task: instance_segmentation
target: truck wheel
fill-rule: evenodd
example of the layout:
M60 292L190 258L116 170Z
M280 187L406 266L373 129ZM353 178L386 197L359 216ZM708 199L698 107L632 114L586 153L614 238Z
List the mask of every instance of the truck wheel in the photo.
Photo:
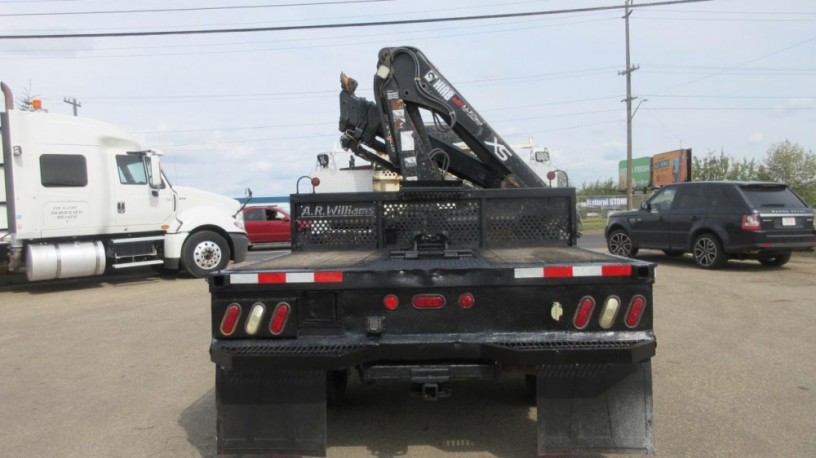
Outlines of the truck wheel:
M717 269L723 267L726 263L728 259L718 238L712 234L702 234L695 239L693 250L693 256L696 264L700 267L706 269Z
M607 239L607 243L609 252L616 255L627 257L633 257L637 254L638 250L634 245L631 238L627 232L621 229L616 229L610 233Z
M182 262L185 270L195 277L201 278L206 276L210 273L220 270L226 267L230 258L230 251L229 246L225 239L217 233L210 231L202 231L193 234L187 238L182 249Z
M771 255L762 255L758 256L758 260L763 266L774 267L778 267L782 266L788 262L791 257L791 253L789 252L787 253L783 253Z

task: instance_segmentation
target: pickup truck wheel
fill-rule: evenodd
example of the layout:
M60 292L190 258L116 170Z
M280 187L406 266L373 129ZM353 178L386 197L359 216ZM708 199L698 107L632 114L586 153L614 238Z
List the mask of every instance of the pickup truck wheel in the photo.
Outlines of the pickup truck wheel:
M195 277L201 278L206 277L209 273L217 271L226 267L230 258L230 251L229 246L225 239L217 233L210 231L202 231L193 234L187 238L182 249L182 262L185 270Z
M700 267L706 269L717 269L723 267L729 259L723 250L722 245L717 237L712 234L702 234L695 239L693 250L693 256L696 264Z
M782 266L788 262L791 257L791 253L789 252L787 253L783 253L771 255L762 255L758 256L758 260L763 266L774 267L778 267Z
M620 228L611 232L608 237L607 240L608 249L610 253L617 255L631 258L637 254L638 250L634 245L628 233Z

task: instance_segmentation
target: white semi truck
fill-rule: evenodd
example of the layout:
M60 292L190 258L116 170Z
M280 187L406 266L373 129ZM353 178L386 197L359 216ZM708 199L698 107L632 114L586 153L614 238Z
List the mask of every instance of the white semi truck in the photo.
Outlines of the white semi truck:
M0 119L2 126L2 152L0 195L0 264L10 273L25 271L29 281L98 275L120 269L147 266L170 270L184 270L199 278L226 267L230 260L240 262L245 259L248 243L238 202L233 199L197 189L171 185L161 170L159 153L144 147L124 130L109 124L89 119L48 113L43 110L33 111L15 110L12 91L1 82L5 108Z

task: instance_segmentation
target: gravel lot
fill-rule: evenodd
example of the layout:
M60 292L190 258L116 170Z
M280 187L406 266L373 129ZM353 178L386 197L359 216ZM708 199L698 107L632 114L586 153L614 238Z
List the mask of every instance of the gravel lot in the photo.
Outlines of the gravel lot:
M8 287L0 291L0 363L4 369L0 389L0 441L4 457L53 456L75 457L214 456L214 369L209 360L209 295L204 280L143 274ZM755 262L731 262L725 270L710 272L697 269L688 255L677 260L643 252L642 258L659 263L655 292L658 353L653 361L656 445L659 456L816 456L816 256L797 256L783 269L768 269ZM474 457L534 457L536 410L524 403L522 379L508 376L497 383L462 383L454 386L453 398L427 403L410 397L402 384L350 385L346 407L328 412L329 457L461 456Z

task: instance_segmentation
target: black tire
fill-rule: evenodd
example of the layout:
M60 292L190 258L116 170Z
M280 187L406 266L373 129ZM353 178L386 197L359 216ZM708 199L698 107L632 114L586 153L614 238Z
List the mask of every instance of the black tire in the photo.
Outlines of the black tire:
M607 237L607 246L610 253L621 256L628 257L633 257L637 254L638 250L628 233L624 230L620 229L615 229Z
M666 249L662 251L664 252L664 254L671 257L675 257L682 256L685 252L681 250L674 250Z
M343 403L348 383L348 370L341 370L339 371L327 371L326 390L327 388L326 399L327 406L336 407Z
M183 266L188 273L195 277L202 278L213 272L223 269L227 266L231 256L229 245L225 239L217 233L210 231L202 231L193 234L187 238L182 248L182 262Z
M791 253L789 252L787 253L781 253L770 255L762 255L758 256L758 260L763 266L774 267L780 267L784 265L789 261L791 257Z
M695 239L692 252L695 263L700 267L704 269L717 269L722 267L728 262L728 257L723 250L722 245L718 238L714 235L710 233L706 233L700 235Z

